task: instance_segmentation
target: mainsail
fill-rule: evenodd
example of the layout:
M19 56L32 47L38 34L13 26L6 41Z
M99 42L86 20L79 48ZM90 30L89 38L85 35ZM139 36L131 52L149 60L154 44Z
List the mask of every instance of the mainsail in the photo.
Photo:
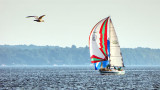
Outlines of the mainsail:
M110 47L110 57L109 61L111 66L119 66L123 67L123 62L121 53L120 48L120 47L116 33L113 25L111 19L110 20L109 29L109 33Z
M89 45L90 53L91 63L98 63L94 65L98 65L101 64L96 62L99 62L109 60L110 65L113 66L123 66L123 62L121 53L120 48L120 47L116 33L114 28L110 17L106 17L108 18L103 19L96 24L93 28L89 36ZM109 36L108 37L107 32L109 32Z

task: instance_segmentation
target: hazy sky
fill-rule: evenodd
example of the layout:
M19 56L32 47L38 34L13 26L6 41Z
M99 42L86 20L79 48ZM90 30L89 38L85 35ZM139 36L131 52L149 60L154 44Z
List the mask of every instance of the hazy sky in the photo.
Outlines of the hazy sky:
M106 17L110 15L117 33L119 41L121 47L126 47L132 48L137 47L141 47L160 48L160 0L0 0L0 45L8 44L11 45L27 44L28 45L32 44L37 45L47 45L62 46L62 47L74 45L81 47L88 45L88 41L89 35L91 30L97 22ZM47 15L43 18L46 22L42 23L33 22L34 18L24 18L29 15L36 15L38 16L43 15Z

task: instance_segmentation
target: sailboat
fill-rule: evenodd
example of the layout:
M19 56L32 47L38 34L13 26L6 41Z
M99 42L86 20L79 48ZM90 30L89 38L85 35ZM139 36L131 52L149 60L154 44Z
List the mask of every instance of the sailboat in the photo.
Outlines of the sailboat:
M100 73L103 74L111 73L116 74L125 74L123 59L117 35L113 25L112 21L110 17L108 17L99 21L93 28L90 33L89 38L89 47L90 53L91 63L94 63L96 71L97 70L99 70Z

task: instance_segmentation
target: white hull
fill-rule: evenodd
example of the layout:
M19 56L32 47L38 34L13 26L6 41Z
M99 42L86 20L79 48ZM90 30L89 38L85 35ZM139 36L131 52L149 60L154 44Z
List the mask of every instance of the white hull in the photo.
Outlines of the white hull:
M118 74L122 75L126 73L125 72L124 70L122 71L114 70L116 71L103 71L99 70L100 73L103 74Z

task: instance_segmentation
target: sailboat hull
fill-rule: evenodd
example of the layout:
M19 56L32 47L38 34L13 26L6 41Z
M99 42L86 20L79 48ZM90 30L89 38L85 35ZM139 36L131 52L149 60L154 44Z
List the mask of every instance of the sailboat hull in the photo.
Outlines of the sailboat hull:
M105 71L107 70L103 71L100 70L98 71L102 74L116 74L120 75L118 74L122 75L126 73L125 72L124 70L122 71L115 70L113 71Z

